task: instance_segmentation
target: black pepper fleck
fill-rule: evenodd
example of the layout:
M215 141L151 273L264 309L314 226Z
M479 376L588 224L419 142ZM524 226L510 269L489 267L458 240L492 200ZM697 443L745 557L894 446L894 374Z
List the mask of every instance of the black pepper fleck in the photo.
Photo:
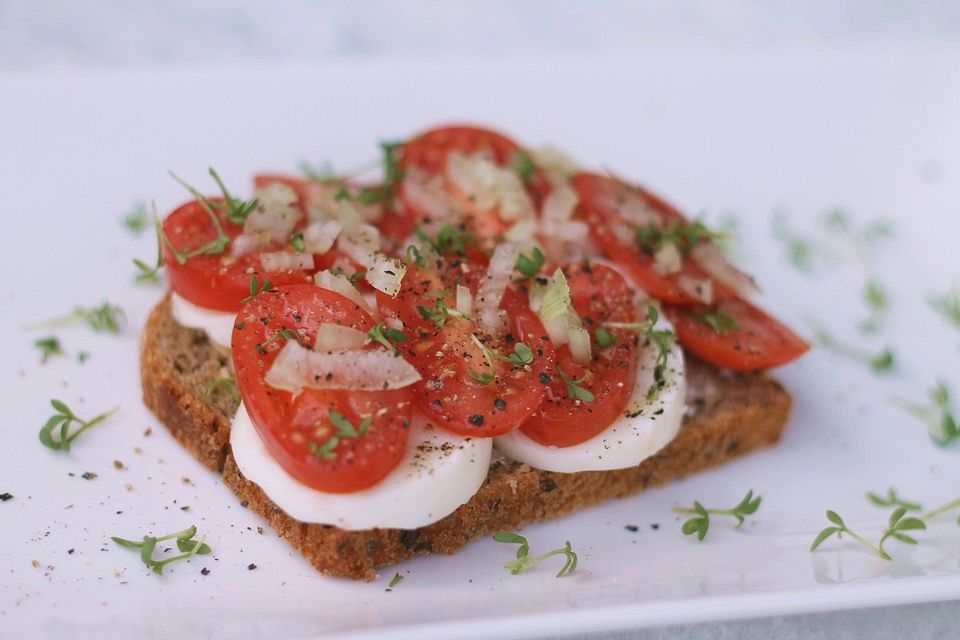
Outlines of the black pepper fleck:
M496 398L494 402L494 407L499 410L502 411L506 410L507 406L506 401L500 398Z
M257 565L253 563L252 563L248 565L247 569L250 570L255 570L257 567Z
M627 531L633 532L637 532L640 528L636 525L629 524L624 527Z
M7 492L0 494L0 501L6 502L14 498L13 494L9 493L10 492Z
M95 472L87 471L80 476L84 479L88 480L92 480L96 478L97 478L97 474Z
M210 572L210 570L206 567L205 567L201 569L201 574L205 576L209 574Z
M478 427L484 425L484 419L483 415L477 414L469 416L468 420L470 424Z
M541 372L538 377L539 377L539 381L543 384L550 384L552 381L552 377L545 373L546 372Z

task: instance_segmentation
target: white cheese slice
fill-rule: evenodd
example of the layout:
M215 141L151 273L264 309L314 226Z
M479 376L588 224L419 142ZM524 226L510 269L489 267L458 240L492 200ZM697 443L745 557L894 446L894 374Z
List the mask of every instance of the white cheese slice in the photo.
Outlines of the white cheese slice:
M492 453L492 440L488 438L470 438L452 434L430 425L421 414L414 415L406 456L388 476L372 487L361 491L338 494L321 492L302 484L287 473L270 454L241 403L231 427L231 444L233 455L242 474L257 485L285 512L298 521L333 525L348 530L362 530L376 527L414 529L438 521L469 500L482 485L487 475Z
M171 292L171 307L173 316L181 326L203 330L213 342L225 349L230 349L233 329L236 316L236 312L226 312L208 309L196 305L179 296L176 292Z

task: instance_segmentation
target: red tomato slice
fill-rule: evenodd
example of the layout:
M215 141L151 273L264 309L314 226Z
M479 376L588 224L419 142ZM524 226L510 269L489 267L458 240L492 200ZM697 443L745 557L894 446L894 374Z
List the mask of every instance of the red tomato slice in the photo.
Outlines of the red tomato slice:
M583 173L572 178L572 184L581 199L580 214L589 225L591 237L605 255L622 266L634 282L651 296L662 301L678 304L695 304L702 302L695 294L695 289L699 283L711 282L714 301L735 296L730 288L713 278L692 259L683 259L680 272L660 275L654 267L654 256L641 250L632 240L632 233L636 225L624 219L619 208L626 198L641 198L643 203L664 222L686 222L685 218L674 208L653 194L624 184L610 177ZM631 240L625 240L614 231L618 225L627 227Z
M608 329L609 333L617 342L604 348L597 344L595 331L605 322L637 322L638 314L632 289L620 274L608 267L595 264L591 266L577 265L563 267L570 288L573 305L591 336L592 361L586 365L575 363L566 344L558 350L557 365L570 380L577 380L586 377L579 385L594 395L593 403L568 397L567 386L556 369L551 371L547 397L536 412L521 427L521 431L533 440L548 446L568 447L587 441L600 433L622 415L632 393L635 382L639 340L635 332L622 329Z
M240 391L251 420L272 455L285 470L302 483L317 490L334 493L352 492L373 486L391 472L403 458L409 433L412 408L407 389L373 392L307 389L297 396L268 386L263 379L286 340L276 337L281 329L292 329L298 333L303 344L311 345L315 339L317 327L322 323L336 323L366 332L374 325L373 319L357 305L339 294L311 285L293 285L262 293L239 311L232 337L233 359ZM325 444L337 431L330 419L331 412L338 412L356 428L366 419L373 419L365 433L357 438L341 438L333 450L335 458L327 459L310 451Z
M751 371L774 367L790 362L809 350L809 344L784 325L755 306L740 299L733 298L720 301L715 307L680 307L673 305L664 305L664 311L673 324L678 339L683 347L711 364L740 371ZM736 323L735 327L725 328L722 333L703 320L703 315L710 312L722 312Z
M468 273L461 272L461 262L454 261L443 273L411 266L405 276L403 289L396 299L377 293L381 311L396 315L403 322L409 341L402 344L402 352L424 378L411 387L411 395L418 408L444 428L468 436L491 437L513 431L538 408L546 392L540 376L553 367L555 353L536 314L528 309L526 297L508 288L501 305L508 315L508 333L501 337L485 336L471 320L450 317L439 330L434 321L423 317L417 308L436 309L436 300L441 298L450 309L455 308L453 291L458 283L469 287L475 292L481 269L474 265ZM510 363L495 359L493 373L471 335L476 335L491 352L506 357L510 356L519 342L527 345L533 352L533 363L519 368ZM471 372L477 375L495 373L495 379L485 384L471 376Z
M173 290L187 300L201 307L223 311L237 311L242 305L241 300L249 296L251 279L256 275L261 283L269 279L273 286L309 282L312 272L307 270L264 272L256 253L237 257L231 256L229 246L219 255L197 255L180 264L170 247L164 242L162 249L168 277ZM170 242L179 252L187 253L217 239L217 230L209 214L199 201L189 201L176 209L163 221L163 230ZM243 227L230 222L223 210L216 214L225 235L232 239L241 234ZM273 242L265 251L289 250L288 246Z

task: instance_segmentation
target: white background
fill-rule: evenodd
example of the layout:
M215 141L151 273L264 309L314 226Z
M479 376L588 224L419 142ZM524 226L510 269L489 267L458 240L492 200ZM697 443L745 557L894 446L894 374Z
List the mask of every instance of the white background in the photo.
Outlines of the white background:
M891 65L912 51L948 51L959 42L960 10L953 3L769 3L601 4L547 3L364 3L189 3L6 3L0 4L0 68L32 74L47 74L76 68L131 71L161 68L263 66L363 59L374 64L385 58L427 58L491 56L528 62L550 56L604 55L604 60L628 60L639 52L675 51L694 60L717 51L751 57L792 51L822 59L825 65L844 52L893 50L877 59ZM688 142L689 179L678 178L676 169L645 166L651 185L667 184L673 194L685 194L691 207L715 205L722 193L724 206L745 208L762 216L782 196L797 218L817 216L823 207L838 203L858 205L862 210L906 217L907 198L884 207L884 195L891 195L871 158L891 149L865 149L860 161L803 189L802 178L791 180L755 165L761 161L730 145L730 166L709 166L717 158L711 152L698 159ZM906 632L929 637L946 634L960 614L960 606L955 603L871 611L648 630L638 636L650 638L767 637L900 637ZM921 187L901 194L925 198L923 184L957 185L957 147L937 142L941 130L914 126L910 111L873 117L870 105L851 103L835 133L843 137L844 129L905 126L909 141L885 130L884 143L922 154L908 159ZM697 177L708 171L726 172L725 180L736 180L736 165L752 164L744 172L764 180L764 189L734 200L711 180L705 185ZM583 126L573 122L542 125L532 113L519 133L566 140L565 127ZM47 145L28 154L35 170L63 171L50 151L57 143L37 131L37 142ZM941 288L949 278L935 251L916 257L919 271ZM607 158L599 141L587 154L597 161L629 163L630 157ZM277 150L275 161L289 164L310 149L307 144L294 152ZM777 141L777 127L759 123L772 137L771 146L790 140L789 130ZM154 176L142 176L133 193L150 192ZM936 83L922 77L911 90L929 91ZM44 181L35 173L24 186L41 190ZM655 100L637 107L649 112L666 108ZM811 108L834 97L827 92L811 98ZM862 142L871 136L850 131L850 141ZM196 166L219 159L214 157L186 160ZM684 123L683 114L667 114L668 122ZM237 162L237 175L249 162ZM956 95L947 93L945 109ZM949 75L950 65L937 68Z

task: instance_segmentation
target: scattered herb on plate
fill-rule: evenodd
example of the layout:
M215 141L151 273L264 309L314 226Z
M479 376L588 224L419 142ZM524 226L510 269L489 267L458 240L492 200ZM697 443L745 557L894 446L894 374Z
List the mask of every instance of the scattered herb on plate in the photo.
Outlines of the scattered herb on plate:
M728 509L707 509L699 501L695 501L692 508L675 508L674 512L682 514L690 514L694 516L683 523L681 530L684 535L696 535L699 542L704 539L709 529L711 515L722 515L734 517L737 521L736 529L744 523L746 515L752 515L758 510L762 500L760 495L755 496L752 489L747 492L742 500L735 507Z
M185 530L158 537L146 535L141 541L134 541L114 536L110 538L117 544L125 548L140 550L141 561L156 574L162 575L164 567L173 563L187 559L195 555L203 555L211 553L211 548L204 542L204 538L194 540L197 532L196 525ZM183 553L160 560L154 558L154 553L159 542L176 539L176 546Z
M939 447L946 447L960 440L960 425L951 405L951 394L944 381L940 381L929 391L930 404L923 404L909 401L895 397L890 400L893 404L903 409L926 424L931 438Z
M74 440L87 430L104 421L116 412L119 406L90 420L84 420L80 418L62 401L55 399L51 399L50 404L57 412L44 424L39 433L39 440L46 447L55 450L69 451ZM71 428L75 425L80 426L71 433Z
M546 558L556 555L562 555L566 558L564 564L556 576L557 578L569 575L575 571L579 556L573 551L569 541L562 547L547 552L535 557L529 555L529 544L526 538L514 532L506 531L499 531L493 535L493 539L498 542L508 544L516 544L520 545L517 550L515 559L504 564L511 574L516 575L530 571Z

